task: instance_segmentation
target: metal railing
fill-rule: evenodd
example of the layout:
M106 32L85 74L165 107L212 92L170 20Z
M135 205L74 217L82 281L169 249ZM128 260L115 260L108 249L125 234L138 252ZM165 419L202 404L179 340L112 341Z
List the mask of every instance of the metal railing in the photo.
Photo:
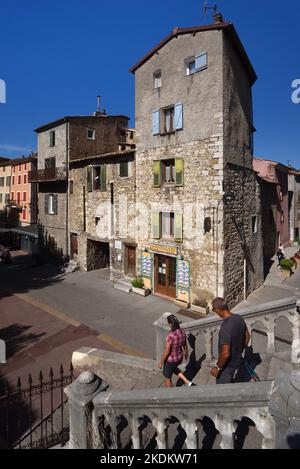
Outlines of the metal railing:
M62 181L67 179L67 172L65 168L58 168L55 167L51 168L47 168L39 170L31 171L30 171L28 175L28 179L30 183L48 181Z

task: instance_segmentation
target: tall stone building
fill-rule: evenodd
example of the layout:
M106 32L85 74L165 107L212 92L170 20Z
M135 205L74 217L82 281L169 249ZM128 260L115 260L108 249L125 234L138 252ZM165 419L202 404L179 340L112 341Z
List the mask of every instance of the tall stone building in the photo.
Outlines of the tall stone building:
M182 29L177 28L139 61L131 70L135 75L136 145L136 158L137 268L145 283L154 293L181 300L188 303L217 295L225 297L232 304L242 299L262 283L263 277L260 191L253 165L253 134L252 87L257 77L233 24L223 21L221 15L215 15L215 24Z
M46 255L51 255L63 259L73 257L77 254L78 249L77 242L77 230L82 230L86 222L86 209L82 202L82 197L88 197L89 190L87 182L83 182L80 175L73 171L73 162L76 168L86 168L89 164L91 157L97 160L97 155L114 154L125 149L126 154L126 132L128 128L128 118L124 116L109 116L104 112L100 112L100 103L97 112L92 116L68 116L35 129L38 135L38 170L30 174L30 180L39 183L39 214L38 219L40 227L40 252ZM74 202L75 195L79 201ZM86 258L82 264L86 265ZM81 220L78 226L77 219ZM87 170L84 174L87 178Z

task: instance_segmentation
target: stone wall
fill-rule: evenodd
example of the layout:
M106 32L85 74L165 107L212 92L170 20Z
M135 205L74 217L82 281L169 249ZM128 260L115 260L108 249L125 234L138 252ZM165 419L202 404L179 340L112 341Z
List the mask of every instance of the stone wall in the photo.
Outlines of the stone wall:
M224 223L224 281L225 287L224 294L226 299L231 306L244 299L244 260L246 257L247 263L247 295L260 286L263 282L263 253L262 230L260 195L260 187L257 181L256 174L250 169L236 165L228 164L225 169L224 180L225 200L223 225ZM253 216L257 216L257 224L254 226Z
M67 160L67 139L68 125L69 124L65 123L58 126L45 131L38 134L38 169L45 169L45 159L55 157L56 161L56 168L64 167ZM55 130L55 146L50 147L50 132Z

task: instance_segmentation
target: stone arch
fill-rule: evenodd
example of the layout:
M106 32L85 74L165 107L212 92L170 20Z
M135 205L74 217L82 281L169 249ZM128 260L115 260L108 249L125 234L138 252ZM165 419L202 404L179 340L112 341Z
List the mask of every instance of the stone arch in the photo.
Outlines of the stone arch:
M264 321L258 319L250 325L249 331L251 335L251 344L254 352L257 353L265 354L267 351L268 343L268 339L267 335L268 331L268 327Z
M204 415L197 419L196 418L197 432L196 436L197 440L197 449L213 449L220 448L221 438L218 430L216 429L214 421L208 416Z
M242 417L234 421L236 428L234 436L234 449L258 449L262 447L262 443L263 437L257 429L254 421L248 417L242 415Z
M291 356L293 337L293 324L290 318L282 315L283 316L278 316L275 320L275 351L280 353L281 352L288 352Z

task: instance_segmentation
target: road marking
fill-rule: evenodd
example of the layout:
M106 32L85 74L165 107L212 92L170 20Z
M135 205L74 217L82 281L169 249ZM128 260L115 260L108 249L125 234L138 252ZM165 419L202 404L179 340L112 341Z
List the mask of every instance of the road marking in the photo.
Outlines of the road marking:
M149 358L141 352L133 348L129 347L125 344L117 340L112 337L105 334L101 334L96 338L102 341L123 353L129 355L142 358Z
M61 312L56 309L49 306L33 298L28 294L20 294L11 289L5 288L0 287L1 290L9 293L23 301L34 306L51 315L75 327L80 327L81 323Z

